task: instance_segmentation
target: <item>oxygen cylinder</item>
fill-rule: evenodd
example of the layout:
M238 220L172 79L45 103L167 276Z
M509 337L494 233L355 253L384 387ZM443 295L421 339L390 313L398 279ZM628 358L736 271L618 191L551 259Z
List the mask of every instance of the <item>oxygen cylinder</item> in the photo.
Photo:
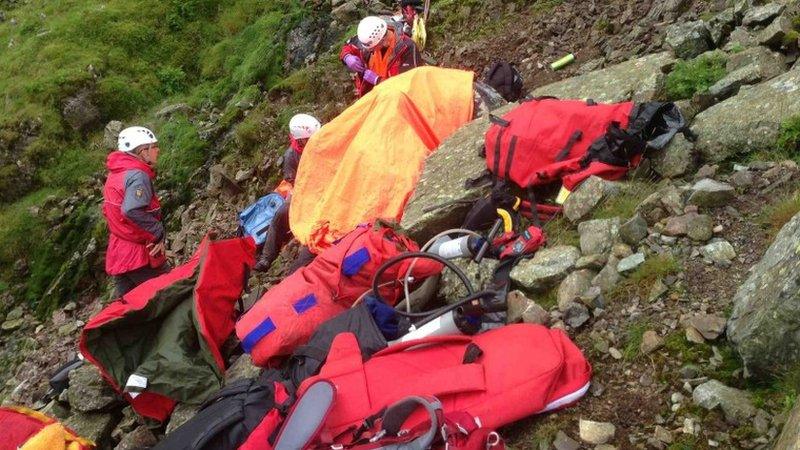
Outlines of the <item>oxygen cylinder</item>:
M471 236L464 236L454 239L445 236L436 240L427 252L435 254L447 259L464 258L472 258L477 253L484 242L483 238Z
M398 339L389 343L390 345L431 336L454 335L463 334L458 327L454 319L454 312L450 311L440 316L418 328L410 332Z

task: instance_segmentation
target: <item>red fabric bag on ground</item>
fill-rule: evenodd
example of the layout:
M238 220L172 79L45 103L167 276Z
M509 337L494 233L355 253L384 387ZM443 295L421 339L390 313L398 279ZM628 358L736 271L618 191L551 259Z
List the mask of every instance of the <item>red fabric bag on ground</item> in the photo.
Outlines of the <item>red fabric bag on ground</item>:
M336 436L384 407L411 395L436 397L441 401L445 413L463 411L479 419L482 427L495 429L534 414L560 409L576 402L588 391L592 369L581 352L563 331L530 324L517 324L502 327L474 336L446 336L432 337L391 346L363 362L354 334L346 333L338 335L318 376L307 379L300 387L298 396L317 380L327 380L335 384L336 394L333 408L326 419L322 435Z
M392 229L379 226L364 225L357 228L318 256L307 266L300 269L269 290L236 324L236 331L244 350L250 353L255 364L265 366L293 352L297 346L304 345L319 325L350 307L363 294L371 289L373 276L381 265L393 257L405 252L418 250L417 244L406 237L396 233ZM402 278L413 260L406 260L391 267L384 273L384 280L390 283L381 289L381 297L391 303L397 302L400 292L400 285L394 281ZM427 260L419 260L414 267L413 276L419 279L439 273L441 264Z
M206 237L188 261L166 274L143 283L93 317L83 330L80 342L80 352L92 363L99 368L104 378L127 399L139 414L162 421L168 418L177 401L200 401L220 388L225 366L221 348L234 329L235 304L240 299L255 258L255 244L251 238L214 241Z

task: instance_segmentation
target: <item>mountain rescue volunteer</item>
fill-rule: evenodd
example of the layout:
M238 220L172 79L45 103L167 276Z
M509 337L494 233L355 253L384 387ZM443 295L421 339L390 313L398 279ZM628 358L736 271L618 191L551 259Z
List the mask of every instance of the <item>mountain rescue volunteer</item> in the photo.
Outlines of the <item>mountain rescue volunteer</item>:
M254 270L263 272L267 270L278 256L282 248L292 237L289 225L289 211L291 200L291 193L302 153L310 137L322 127L318 119L308 114L297 114L290 119L289 126L289 133L290 146L285 152L282 158L282 169L284 179L275 191L282 195L286 201L276 212L267 233L261 256ZM305 265L311 257L310 253L299 258L301 265Z
M158 142L153 132L145 127L128 127L120 133L118 140L118 150L109 153L106 164L109 172L103 191L104 199L102 210L110 231L105 267L107 273L114 277L115 287L114 297L118 298L140 284L170 270L165 258L165 230L161 220L160 204L152 184L159 152Z
M374 16L365 17L359 24L357 35L349 39L340 52L340 59L350 71L354 73L356 90L359 97L363 96L381 81L425 64L414 41L403 32L402 25L391 25L381 18Z

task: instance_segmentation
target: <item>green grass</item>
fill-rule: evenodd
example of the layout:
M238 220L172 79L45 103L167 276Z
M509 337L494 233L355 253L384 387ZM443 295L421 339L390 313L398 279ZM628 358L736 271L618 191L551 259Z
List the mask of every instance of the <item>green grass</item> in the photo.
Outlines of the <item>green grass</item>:
M795 191L782 198L778 199L764 208L759 215L759 221L762 227L767 230L770 240L774 238L785 224L791 220L800 210L800 191Z
M580 236L577 230L577 227L562 215L561 215L543 224L543 228L549 246L568 245L578 247L580 246Z
M665 254L648 258L625 279L620 282L612 291L609 295L609 299L613 301L622 301L637 296L640 298L646 298L656 281L661 278L679 273L682 269L681 263L669 254Z
M785 120L781 125L779 137L777 143L777 147L788 157L785 159L797 159L800 154L800 115L796 115Z
M698 438L693 436L681 435L678 440L674 442L667 447L667 450L697 450L700 444Z
M619 194L607 197L592 213L592 219L599 219L620 218L623 222L630 218L635 214L637 206L647 197L657 189L657 183L648 180L640 181L633 180L626 183Z
M629 325L626 330L625 335L625 345L622 352L623 358L627 361L632 361L640 355L640 348L643 340L643 336L645 332L653 328L652 324L646 321L641 321Z
M711 55L709 56L702 56L689 61L679 61L673 70L667 77L666 82L666 94L669 100L678 100L690 98L696 93L700 93L705 91L715 83L721 79L726 75L726 58L720 55Z

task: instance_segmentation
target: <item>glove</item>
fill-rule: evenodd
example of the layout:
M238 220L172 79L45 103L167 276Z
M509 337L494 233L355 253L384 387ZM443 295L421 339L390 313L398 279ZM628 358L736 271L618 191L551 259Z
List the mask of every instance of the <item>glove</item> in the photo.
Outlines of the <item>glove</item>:
M349 54L344 57L344 62L348 69L354 72L358 73L362 73L365 71L365 67L364 63L361 58L355 55Z
M371 70L368 69L364 71L363 76L364 81L368 83L373 85L377 85L380 80L380 79L379 75L375 72Z

